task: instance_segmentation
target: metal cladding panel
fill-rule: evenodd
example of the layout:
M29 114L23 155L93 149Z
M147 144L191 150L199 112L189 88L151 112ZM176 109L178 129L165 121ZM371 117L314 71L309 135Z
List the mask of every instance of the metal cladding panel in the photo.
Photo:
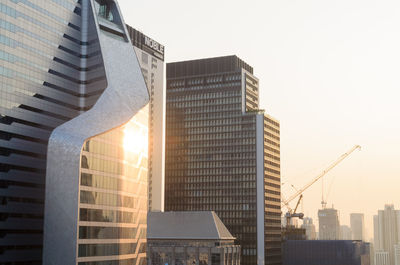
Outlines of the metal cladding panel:
M79 197L79 178L82 148L85 141L126 123L149 101L149 97L139 64L133 49L127 38L122 40L100 30L99 22L94 10L94 1L82 1L83 14L86 8L90 13L87 19L94 18L96 26L93 30L97 33L107 80L107 87L96 103L91 109L72 120L56 128L49 139L46 181L46 191L44 237L44 247L43 264L76 264L77 260L78 215ZM127 37L125 25L121 23Z

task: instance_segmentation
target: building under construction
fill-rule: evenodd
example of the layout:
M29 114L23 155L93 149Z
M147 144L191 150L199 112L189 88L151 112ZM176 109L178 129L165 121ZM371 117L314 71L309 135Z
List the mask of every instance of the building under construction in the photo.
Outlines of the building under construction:
M338 211L336 209L332 208L326 208L318 211L319 223L319 240L339 240L340 238L340 227Z

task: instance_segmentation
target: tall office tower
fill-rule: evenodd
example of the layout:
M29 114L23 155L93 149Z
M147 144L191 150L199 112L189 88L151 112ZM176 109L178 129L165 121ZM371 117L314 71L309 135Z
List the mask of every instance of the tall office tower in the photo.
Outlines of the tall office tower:
M352 240L353 235L352 231L350 227L346 225L341 225L340 228L340 238L338 239L343 240Z
M306 236L307 240L315 240L317 239L316 230L315 226L313 222L313 219L307 217L303 219L303 223L301 227L302 228L306 230Z
M398 219L399 215L399 211L395 210L393 205L385 205L385 210L379 210L377 216L374 216L374 235L375 247L376 251L381 251L389 253L390 264L395 264L395 253L394 248L396 244L398 244L400 239L398 235L400 229Z
M112 260L137 258L138 263L143 260L145 235L136 233L143 241L124 240L126 233L145 230L146 202L147 177L145 168L146 150L134 149L138 154L127 154L130 158L122 159L129 138L125 133L133 130L119 127L128 122L127 127L140 128L141 134L146 135L145 110L134 116L147 103L148 94L140 69L117 6L114 1L92 0L84 1L31 0L27 1L1 1L0 18L0 180L1 215L0 264L43 264L74 264L82 253L86 253L82 259L99 261L110 255ZM130 169L130 162L136 162L134 155L142 157L141 171ZM125 191L126 182L135 183L136 190ZM129 253L129 258L116 255L116 251ZM42 256L43 240L45 245L43 261ZM124 143L121 148L121 138Z
M245 265L256 264L281 264L280 152L280 131L279 122L258 110L259 84L250 66L235 56L228 56L167 64L166 151L166 182L165 203L167 211L199 211L210 210L215 211L227 227L237 239L242 248L242 261Z
M163 45L131 27L127 26L130 37L141 66L142 70L150 95L150 102L149 106L150 110L149 131L149 194L149 211L164 211L164 198L165 182L164 178L165 158L165 100L166 94L164 84L164 57L165 49Z
M319 240L339 240L340 238L340 226L338 212L336 209L331 208L327 208L318 211L319 223Z
M358 213L351 213L350 216L350 221L352 233L352 239L355 240L365 240L365 229L364 218L364 214Z

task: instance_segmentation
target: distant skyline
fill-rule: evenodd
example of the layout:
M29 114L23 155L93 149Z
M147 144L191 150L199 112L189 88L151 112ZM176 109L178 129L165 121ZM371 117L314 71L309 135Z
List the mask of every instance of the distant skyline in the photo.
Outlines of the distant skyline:
M350 224L350 213L364 213L368 239L373 237L372 217L387 204L394 204L397 209L400 205L399 181L400 165L399 161L400 139L400 108L398 103L400 82L400 43L399 24L400 2L395 0L340 0L334 1L316 0L265 1L259 0L241 1L233 0L205 1L163 0L145 1L119 0L125 21L166 46L166 62L235 54L254 67L255 74L260 80L261 107L281 121L281 142L282 182L286 183L283 188L283 194L288 198L294 191L288 184L300 188L341 155L356 144L362 145L362 151L354 153L326 176L326 187L333 183L328 200L328 206L334 205L340 212L342 226ZM304 194L304 213L313 218L317 226L317 212L321 205L321 183L317 183Z

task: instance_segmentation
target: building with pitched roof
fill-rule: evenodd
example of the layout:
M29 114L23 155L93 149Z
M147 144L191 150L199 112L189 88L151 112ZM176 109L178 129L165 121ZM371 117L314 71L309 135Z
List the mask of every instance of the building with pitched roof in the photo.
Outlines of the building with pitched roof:
M148 215L148 230L147 234L148 250L148 265L181 265L185 264L202 265L222 265L226 264L233 265L240 265L240 246L234 244L235 239L222 222L215 212L209 211L203 212L150 212Z

